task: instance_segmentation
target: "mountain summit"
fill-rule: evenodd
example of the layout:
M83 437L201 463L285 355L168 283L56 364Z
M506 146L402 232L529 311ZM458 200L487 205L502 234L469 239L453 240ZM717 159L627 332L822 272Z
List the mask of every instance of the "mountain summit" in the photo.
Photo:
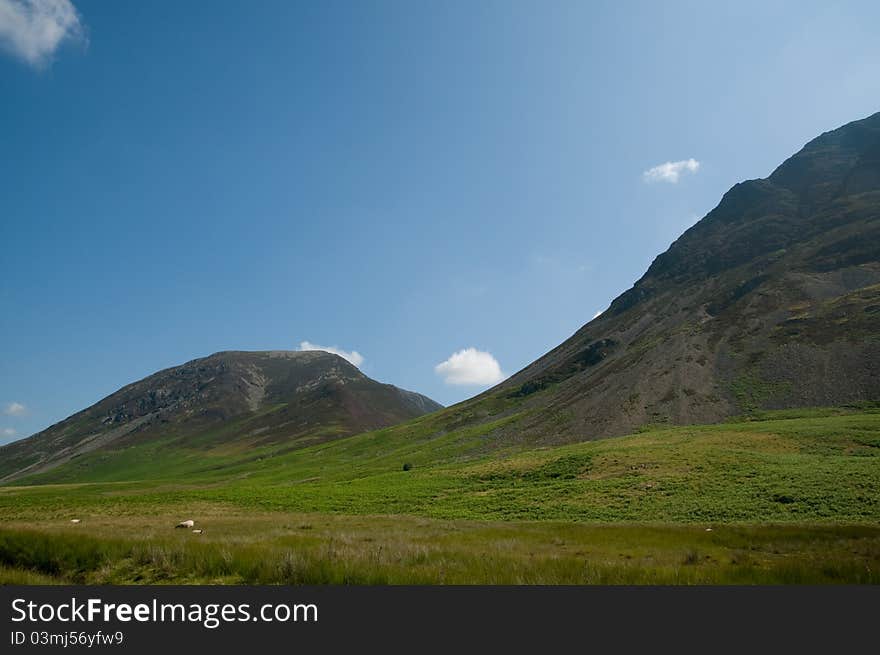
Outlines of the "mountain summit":
M709 423L762 410L835 405L880 400L880 113L819 136L765 178L737 183L708 214L656 258L642 278L569 339L495 388L423 421L394 429L413 446L464 428L480 437L480 450L502 445L566 443L626 434L648 424ZM398 423L441 407L426 397L372 381L344 359L324 352L226 352L163 371L131 385L40 434L0 449L0 482L53 470L51 480L131 479L140 474L156 477L155 462L143 447L128 458L126 448L150 442L153 455L189 457L189 465L220 471L227 456L225 474L247 474L254 462L308 445Z
M441 408L436 402L419 394L374 381L343 358L323 351L300 351L238 352L222 352L159 372L123 388L86 409L36 435L0 448L0 481L40 473L94 452L121 452L128 446L155 440L168 449L180 448L191 452L259 447L293 448L395 424Z
M719 205L656 258L643 277L611 304L610 309L583 327L568 340L482 397L504 399L511 411L525 411L525 418L507 438L531 442L576 441L623 434L651 423L705 423L758 410L841 404L880 399L880 112L817 137L765 179L744 181L726 192Z

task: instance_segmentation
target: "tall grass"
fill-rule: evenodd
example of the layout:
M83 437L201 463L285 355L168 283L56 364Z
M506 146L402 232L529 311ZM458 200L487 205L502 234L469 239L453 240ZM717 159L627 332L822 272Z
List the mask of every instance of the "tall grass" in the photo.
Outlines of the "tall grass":
M858 538L831 528L807 550L768 558L759 551L793 547L770 525L743 541L743 534L734 534L719 547L717 543L701 550L693 539L673 530L663 536L666 541L645 557L609 556L606 552L595 557L563 550L538 556L513 548L482 551L464 540L434 548L414 542L390 546L384 543L328 539L293 547L282 544L237 544L173 540L110 540L81 535L64 535L25 531L0 530L0 582L30 585L34 580L86 584L332 584L826 584L880 584L880 531L859 532ZM854 544L865 552L854 557Z
M126 470L166 477L122 480L112 462L59 473L79 476L76 484L0 487L0 581L40 579L87 583L416 584L545 584L880 583L880 412L874 406L845 409L770 413L723 425L653 428L628 437L539 449L487 449L487 430L519 419L508 417L483 426L437 431L436 416L334 442L222 467L216 457L193 456L204 469L165 468L163 459L150 450L127 449L121 456L134 467ZM192 517L208 530L198 538L172 530L177 521Z

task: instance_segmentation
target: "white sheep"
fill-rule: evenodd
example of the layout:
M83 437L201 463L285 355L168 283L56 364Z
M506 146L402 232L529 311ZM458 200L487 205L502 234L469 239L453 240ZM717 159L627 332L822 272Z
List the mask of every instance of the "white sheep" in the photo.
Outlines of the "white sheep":
M70 523L75 524L79 524L81 521L81 519L72 519L71 518Z
M181 522L174 527L178 528L193 528L195 523L194 520L186 520Z
M192 531L193 533L198 535L203 534L203 530L201 529L193 529Z

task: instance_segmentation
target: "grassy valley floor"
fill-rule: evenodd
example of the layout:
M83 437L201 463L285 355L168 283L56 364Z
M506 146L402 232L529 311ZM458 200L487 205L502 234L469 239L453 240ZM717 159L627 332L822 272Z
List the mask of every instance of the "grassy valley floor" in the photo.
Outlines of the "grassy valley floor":
M101 455L0 490L0 582L16 584L64 583L115 584L136 583L567 584L880 583L880 409L865 407L773 413L723 425L651 428L628 437L532 450L491 445L492 425L437 431L443 412L404 425L291 452L233 453L177 453L164 464L162 451L136 446L110 457ZM195 519L202 535L172 527L183 519ZM120 480L120 457L141 479Z

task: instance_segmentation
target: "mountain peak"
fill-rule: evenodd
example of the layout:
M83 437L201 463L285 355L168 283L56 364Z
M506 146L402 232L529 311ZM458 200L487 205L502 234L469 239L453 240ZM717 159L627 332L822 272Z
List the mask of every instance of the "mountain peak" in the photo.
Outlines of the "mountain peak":
M161 371L126 386L88 408L38 434L0 449L4 456L0 462L0 479L44 471L92 452L123 449L134 442L160 438L201 450L235 442L255 447L320 441L383 427L438 409L442 406L421 395L370 379L343 357L323 351L222 351Z
M777 168L768 178L747 180L736 184L725 193L717 206L676 240L667 251L657 256L643 277L611 304L611 314L619 313L656 294L665 283L712 276L755 262L761 261L794 245L825 233L848 220L860 220L865 217L851 201L860 194L880 192L880 111L870 117L852 122L815 138ZM865 203L869 214L875 203Z
M644 275L597 319L586 324L572 337L492 391L517 399L530 410L525 440L553 442L579 440L622 434L647 423L713 422L752 410L839 404L880 398L880 112L816 137L767 177L734 184L715 208L655 259Z
M834 130L826 132L810 141L797 153L785 161L769 176L768 181L775 185L788 189L800 197L802 202L814 205L829 201L838 195L851 195L877 189L877 182L880 178L880 111L866 118L851 122Z

